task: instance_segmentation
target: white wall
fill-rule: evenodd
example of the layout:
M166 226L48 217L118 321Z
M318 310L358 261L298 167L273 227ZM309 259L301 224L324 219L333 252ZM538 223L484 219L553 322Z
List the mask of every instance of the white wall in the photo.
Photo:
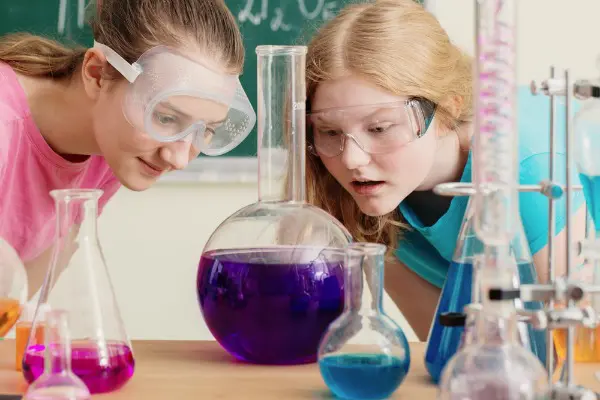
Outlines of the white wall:
M212 339L201 317L195 296L195 278L197 263L205 242L221 221L239 208L256 201L256 186L252 183L170 183L166 182L141 194L121 189L107 207L100 221L100 234L124 319L130 335L137 339ZM520 13L518 59L519 82L526 84L532 79L543 79L547 77L550 63L571 69L577 78L592 78L598 74L595 61L600 52L600 43L596 20L600 12L600 0L519 0ZM473 49L473 15L472 0L437 0L436 7L440 20L455 41L469 51ZM416 338L398 311L387 298L384 303L389 313L405 327L410 339Z

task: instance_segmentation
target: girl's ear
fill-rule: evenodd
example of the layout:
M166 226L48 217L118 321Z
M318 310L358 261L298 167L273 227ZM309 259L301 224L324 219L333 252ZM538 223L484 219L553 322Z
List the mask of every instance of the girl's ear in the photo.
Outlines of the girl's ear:
M104 78L105 74L105 69L109 66L105 56L99 49L91 48L86 52L82 66L82 78L86 92L91 99L96 99L98 96L103 86L107 84L107 80Z

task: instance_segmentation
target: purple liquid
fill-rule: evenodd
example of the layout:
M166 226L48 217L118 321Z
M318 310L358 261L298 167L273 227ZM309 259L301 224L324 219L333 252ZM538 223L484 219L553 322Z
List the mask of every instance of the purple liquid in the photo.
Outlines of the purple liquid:
M291 247L278 247L271 249L260 249L212 251L203 254L199 265L197 281L198 298L205 321L212 334L224 349L237 358L249 362L264 364L295 364L315 362L321 337L328 327L343 311L344 296L343 291L343 256L336 250L313 251L313 257L307 256L310 249L295 249Z
M119 343L108 343L108 361L101 365L97 348L95 344L89 344L72 342L72 370L86 385L91 393L103 393L115 391L121 387L133 376L134 368L134 359L131 350L127 345ZM23 359L23 374L28 383L33 383L44 371L44 345L33 345L28 348Z

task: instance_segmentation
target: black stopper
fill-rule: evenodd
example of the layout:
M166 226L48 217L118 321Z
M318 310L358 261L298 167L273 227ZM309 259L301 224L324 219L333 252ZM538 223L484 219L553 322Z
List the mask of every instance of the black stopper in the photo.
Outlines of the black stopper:
M505 289L493 288L488 291L489 296L489 300L493 301L497 301L514 300L520 298L520 289Z
M443 313L439 315L438 319L441 325L447 327L464 327L466 322L466 314L457 312L446 312L448 313Z

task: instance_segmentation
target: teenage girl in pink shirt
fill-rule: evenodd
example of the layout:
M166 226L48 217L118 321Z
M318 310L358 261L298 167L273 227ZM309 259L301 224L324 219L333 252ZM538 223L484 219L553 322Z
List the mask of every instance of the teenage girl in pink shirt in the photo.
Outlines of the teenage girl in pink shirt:
M54 202L49 194L50 190L72 188L96 188L104 191L99 204L100 211L121 185L136 191L146 190L168 171L182 169L201 152L210 155L220 155L234 148L248 135L257 118L238 80L244 61L244 46L235 19L222 0L181 0L159 1L129 0L104 0L98 7L92 26L95 42L92 48L67 48L51 40L27 34L9 35L0 38L0 236L14 247L26 266L32 291L39 287L46 271L55 228Z

